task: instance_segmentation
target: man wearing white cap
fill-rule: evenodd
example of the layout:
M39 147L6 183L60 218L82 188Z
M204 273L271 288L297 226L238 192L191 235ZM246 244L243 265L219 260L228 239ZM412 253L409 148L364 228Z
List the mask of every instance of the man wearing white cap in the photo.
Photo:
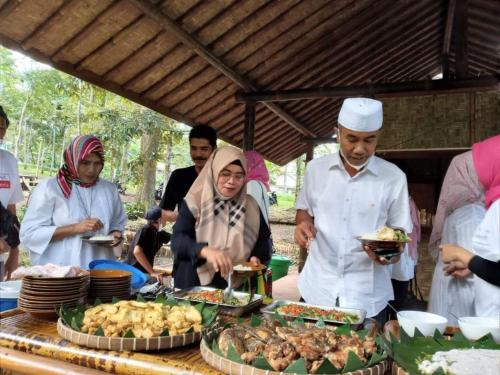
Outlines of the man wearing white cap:
M311 161L306 168L304 184L296 203L296 218L295 241L302 247L309 247L308 258L299 279L299 289L302 297L307 303L335 306L359 308L367 311L367 317L372 317L382 324L387 320L387 301L393 299L390 264L398 261L399 257L388 260L378 257L368 248L363 249L356 237L371 233L384 226L401 229L410 233L412 228L406 177L398 167L374 155L383 122L382 102L365 98L350 98L345 100L339 113L337 133L340 151Z

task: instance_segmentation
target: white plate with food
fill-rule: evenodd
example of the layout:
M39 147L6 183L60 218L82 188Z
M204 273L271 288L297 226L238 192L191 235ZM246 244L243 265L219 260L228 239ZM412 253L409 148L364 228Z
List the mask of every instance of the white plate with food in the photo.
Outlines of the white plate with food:
M370 247L379 256L384 257L389 259L400 254L400 250L401 246L411 241L411 240L405 232L399 229L390 228L385 226L373 233L369 233L362 236L356 237L362 244Z
M88 236L82 237L82 240L89 243L104 246L109 246L115 243L118 243L122 240L110 235L96 235L94 236Z

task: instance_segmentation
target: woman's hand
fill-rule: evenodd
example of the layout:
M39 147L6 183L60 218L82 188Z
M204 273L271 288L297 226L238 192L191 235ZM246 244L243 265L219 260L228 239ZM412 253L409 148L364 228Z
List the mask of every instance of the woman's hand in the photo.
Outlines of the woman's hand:
M122 241L123 240L123 236L121 231L116 230L109 233L111 235L115 238L115 240L112 244L108 245L111 247L115 247L119 245Z
M440 246L440 250L442 251L442 259L444 263L448 263L453 262L463 265L463 268L467 268L470 261L473 258L474 254L467 250L459 246L452 244L445 244Z
M75 234L83 234L87 232L95 232L103 228L103 224L99 219L95 218L87 218L78 223L74 225L74 228Z
M252 256L249 260L249 261L251 265L251 266L256 267L260 266L261 264L261 263L260 259L254 256Z
M149 272L149 276L156 279L159 285L163 285L163 278L164 274L162 272L158 272L154 271L150 273Z
M232 261L230 257L224 251L206 246L200 251L200 257L204 259L214 268L215 272L220 272L222 277L226 278L230 272L232 272L233 268Z

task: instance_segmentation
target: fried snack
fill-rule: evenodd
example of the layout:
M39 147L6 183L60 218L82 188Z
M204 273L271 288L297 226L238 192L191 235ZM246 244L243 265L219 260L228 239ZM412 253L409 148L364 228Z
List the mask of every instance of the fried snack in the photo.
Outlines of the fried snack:
M172 307L153 302L125 301L121 301L114 304L101 304L85 311L81 332L92 334L101 326L105 336L112 337L121 337L130 330L133 332L136 338L147 338L160 336L166 329L171 336L185 333L192 329L197 332L202 331L202 317L198 310L192 306L176 306Z

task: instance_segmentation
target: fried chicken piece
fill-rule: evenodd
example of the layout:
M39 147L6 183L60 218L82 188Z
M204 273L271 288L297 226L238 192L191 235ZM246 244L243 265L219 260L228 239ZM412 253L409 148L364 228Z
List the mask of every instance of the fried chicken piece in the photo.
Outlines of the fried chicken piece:
M221 351L227 357L228 350L231 343L236 352L240 355L247 351L246 349L243 337L243 332L240 330L232 328L228 328L223 331L219 336L218 340L218 344Z
M288 367L297 356L297 353L294 348L290 343L286 342L282 342L278 344L267 344L264 351L264 356L273 369L277 371L282 371Z
M366 356L369 356L376 352L377 348L375 341L373 337L368 337L363 341L362 345Z

